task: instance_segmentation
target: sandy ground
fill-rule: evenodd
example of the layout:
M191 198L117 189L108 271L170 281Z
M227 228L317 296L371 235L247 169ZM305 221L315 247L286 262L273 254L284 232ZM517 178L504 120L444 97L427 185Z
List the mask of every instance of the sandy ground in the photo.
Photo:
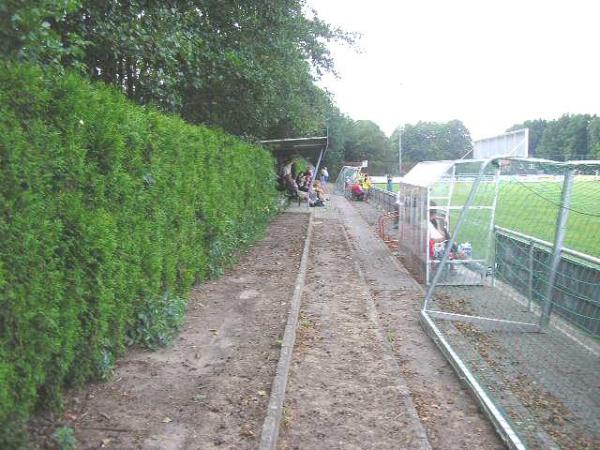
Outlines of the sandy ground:
M300 324L288 386L280 445L280 449L392 449L430 449L420 422L415 413L401 377L394 373L384 357L377 324L370 320L368 302L372 302L366 283L360 277L353 262L353 256L339 220L315 220L314 238L302 304Z
M80 449L231 449L257 448L269 392L279 353L279 340L285 327L289 300L292 294L303 248L308 220L308 214L283 214L270 225L266 238L260 242L231 270L218 280L197 286L191 294L186 321L183 331L171 347L157 352L133 350L120 360L111 382L91 385L68 395L64 416L56 418L38 418L35 424L39 433L38 446L47 447L47 437L59 423L74 427Z

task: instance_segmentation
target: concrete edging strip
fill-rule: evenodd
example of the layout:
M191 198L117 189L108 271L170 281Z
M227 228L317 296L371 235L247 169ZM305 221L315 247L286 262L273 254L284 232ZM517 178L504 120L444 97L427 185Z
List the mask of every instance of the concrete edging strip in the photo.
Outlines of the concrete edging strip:
M276 449L282 415L289 370L292 359L302 295L306 274L313 227L313 216L312 211L309 215L309 220L303 253L297 278L282 342L280 355L271 389L267 412L262 429L259 450L272 450Z

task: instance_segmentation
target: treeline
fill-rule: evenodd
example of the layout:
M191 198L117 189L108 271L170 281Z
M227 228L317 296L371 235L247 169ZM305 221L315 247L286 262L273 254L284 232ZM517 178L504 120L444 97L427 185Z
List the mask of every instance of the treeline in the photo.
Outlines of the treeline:
M376 123L366 120L355 121L338 112L330 117L328 121L330 142L330 148L325 157L324 164L329 168L333 175L336 175L340 168L346 163L357 162L365 160L369 160L369 171L374 174L379 173L388 173L385 171L393 169L394 156L389 145L389 139ZM397 152L395 159L397 167Z
M595 115L583 114L572 115L566 114L555 120L546 120L542 119L530 120L513 126L506 131L524 128L529 128L529 156L562 161L571 160L600 159L600 117Z
M132 0L127 2L84 0L7 0L0 3L0 54L6 59L34 62L44 65L78 70L92 80L99 80L118 87L128 98L139 104L156 106L165 112L180 114L188 122L217 126L235 135L265 138L276 138L322 133L332 106L328 95L313 82L322 74L333 70L333 62L326 43L337 39L351 44L352 36L329 26L312 13L305 14L305 0L184 0L162 1Z
M419 122L413 125L409 124L397 128L388 139L385 134L374 122L366 120L354 121L340 114L330 119L330 129L332 144L332 150L328 153L326 161L333 169L334 173L346 162L369 160L369 173L373 175L398 174L399 170L399 134L402 129L402 173L405 173L417 163L421 161L451 159L461 158L472 150L472 140L469 132L462 122L456 120L445 123L427 122Z
M419 122L414 125L408 124L403 127L402 134L402 148L403 174L418 162L434 160L448 160L459 159L468 154L472 149L472 139L469 131L460 120L454 120L446 123L428 122ZM398 139L399 129L397 128L391 136L391 144L398 147Z
M336 110L328 120L332 146L324 162L332 168L334 173L346 162L369 160L369 173L376 175L397 174L399 165L399 135L402 130L402 173L407 173L417 162L432 160L459 159L466 156L472 157L473 144L469 131L461 121L455 120L446 123L428 122L420 122L396 128L389 138L374 122L366 120L353 121ZM572 115L566 114L555 120L531 120L512 126L508 131L529 127L529 156L561 161L587 159L600 159L600 116L585 114Z

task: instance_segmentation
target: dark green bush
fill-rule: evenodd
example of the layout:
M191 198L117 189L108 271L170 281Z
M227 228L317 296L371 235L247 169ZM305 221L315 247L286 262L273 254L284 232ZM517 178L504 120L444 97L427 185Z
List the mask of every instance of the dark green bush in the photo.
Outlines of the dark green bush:
M50 75L32 67L2 65L0 69L0 448L8 448L7 442L36 406L60 406L61 388L108 375L113 361L131 340L152 346L162 343L179 324L176 317L182 306L174 299L184 297L194 282L219 274L235 253L252 242L274 212L275 198L273 160L267 152L219 131L189 125L179 119L131 104L116 90L84 81L76 75Z
M169 292L165 292L162 296L147 300L139 309L133 323L129 328L126 344L130 345L139 344L150 349L155 349L168 345L174 336L180 329L184 322L186 301L180 297L170 295Z

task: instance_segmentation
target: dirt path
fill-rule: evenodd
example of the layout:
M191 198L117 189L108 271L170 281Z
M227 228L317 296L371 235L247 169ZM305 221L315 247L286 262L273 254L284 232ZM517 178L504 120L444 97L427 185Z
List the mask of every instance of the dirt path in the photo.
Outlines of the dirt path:
M198 286L191 295L185 327L172 347L157 352L133 351L120 360L112 381L87 387L68 396L65 415L57 420L74 428L80 449L230 449L257 448L271 384L279 354L278 342L282 334L304 244L308 215L287 213L281 216L269 226L267 238L260 242L231 270L221 279ZM38 444L43 447L53 427L44 430L38 427L40 434Z
M368 203L339 201L336 205L337 213L342 217L355 248L355 254L363 268L376 304L382 326L390 338L395 355L433 448L438 449L499 449L506 448L468 390L462 385L451 367L418 323L418 313L423 297L421 289L394 257L382 241L378 239L372 229L380 213Z
M377 325L370 316L368 304L371 300L367 286L357 272L344 231L339 221L324 219L314 221L314 234L302 304L299 327L287 391L282 431L279 443L280 449L389 449L393 448L414 449L430 448L401 378L394 372L385 356Z
M490 425L429 338L418 325L417 314L422 295L419 287L372 231L353 205L334 195L328 207L315 209L313 234L301 310L280 435L279 449L404 449L433 448L437 449L504 448ZM172 347L158 352L133 351L119 361L113 380L68 394L65 413L57 418L40 417L35 422L39 447L46 448L48 437L59 423L73 427L81 449L257 449L280 350L280 345L304 247L309 215L287 212L270 225L267 237L221 279L198 286L191 295L185 328ZM369 206L359 204L364 217L378 216Z

